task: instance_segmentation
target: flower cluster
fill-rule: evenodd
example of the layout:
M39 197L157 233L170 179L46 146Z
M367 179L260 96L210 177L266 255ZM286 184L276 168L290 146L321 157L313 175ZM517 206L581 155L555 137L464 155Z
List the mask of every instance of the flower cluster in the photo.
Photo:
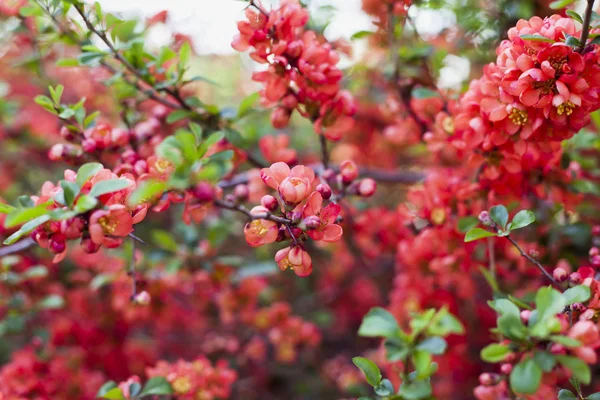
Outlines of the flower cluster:
M165 377L172 387L177 398L194 400L198 399L207 400L211 400L221 398L229 398L231 391L231 387L237 378L236 372L229 368L225 361L219 361L213 366L209 360L203 357L200 357L191 362L180 360L174 363L170 363L163 361L159 361L156 366L147 369L147 375L150 377L158 376Z
M60 262L66 255L68 240L80 239L83 250L88 253L97 252L102 245L108 248L118 247L124 238L132 232L134 224L141 222L146 217L147 205L128 206L127 197L135 188L135 181L132 176L125 175L120 177L96 163L98 167L93 175L83 177L70 169L65 172L65 178L59 186L47 181L42 187L40 196L32 197L32 202L37 206L47 206L47 210L51 210L31 233L31 237L43 248L47 248L55 255L54 262ZM51 214L57 220L52 220Z
M268 13L259 6L246 9L247 20L238 23L239 32L232 44L233 48L239 51L245 51L253 47L250 57L262 64L268 64L267 70L254 73L252 79L263 84L265 88L260 92L265 106L276 105L271 117L273 127L280 128L286 127L292 114L295 109L313 122L315 131L331 140L339 140L353 124L352 116L356 110L353 98L349 92L340 89L341 72L336 66L340 58L330 44L322 42L314 32L305 30L309 17L308 11L296 0L283 0L280 7Z

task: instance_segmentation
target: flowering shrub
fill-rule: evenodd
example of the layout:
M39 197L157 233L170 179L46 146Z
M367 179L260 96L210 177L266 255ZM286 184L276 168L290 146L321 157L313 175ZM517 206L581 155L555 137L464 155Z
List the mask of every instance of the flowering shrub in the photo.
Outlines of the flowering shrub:
M166 10L142 21L111 14L101 4L79 0L24 0L0 2L0 237L0 400L45 399L345 399L599 399L598 354L600 347L600 222L597 215L600 112L600 19L594 0L520 0L445 2L425 0L362 0L362 9L373 22L371 29L354 33L350 39L329 37L330 8L295 0L280 0L269 7L256 0L245 1L231 46L239 55L224 58L196 55L191 37L172 31L168 45L156 47L147 38L170 18ZM471 75L461 77L452 60L468 63ZM209 61L211 77L204 76L197 60ZM434 19L451 23L423 31Z

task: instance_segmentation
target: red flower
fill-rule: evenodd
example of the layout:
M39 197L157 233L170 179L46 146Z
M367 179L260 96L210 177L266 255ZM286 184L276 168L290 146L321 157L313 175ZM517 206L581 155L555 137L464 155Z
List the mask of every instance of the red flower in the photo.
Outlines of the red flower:
M340 239L343 233L343 231L340 225L334 224L341 211L341 207L337 204L333 203L329 203L326 207L322 208L323 199L320 193L315 191L310 195L302 211L304 219L311 216L318 216L320 223L318 227L307 231L308 235L314 240L322 240L328 242L334 242Z
M244 226L244 234L248 244L253 247L258 247L275 241L278 235L279 229L276 223L272 221L263 219L255 219ZM253 214L258 214L267 213L268 211L264 206L255 206L250 212Z
M275 261L281 270L291 269L299 276L304 277L310 275L312 271L312 261L309 254L299 246L294 246L290 247L287 247L278 251L275 256Z
M104 245L108 247L113 247L120 245L120 240L116 241L113 237L122 237L126 236L132 231L133 221L132 217L124 205L117 204L109 206L107 210L99 210L92 213L89 223L89 230L92 241L99 245Z

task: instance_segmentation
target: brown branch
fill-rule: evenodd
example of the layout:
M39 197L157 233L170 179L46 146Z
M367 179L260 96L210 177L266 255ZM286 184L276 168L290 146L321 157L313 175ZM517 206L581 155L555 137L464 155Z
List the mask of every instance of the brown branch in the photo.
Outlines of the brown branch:
M14 244L10 245L0 248L0 258L6 256L17 253L26 249L32 246L36 243L32 238L26 238Z
M319 134L320 139L320 143L321 151L322 163L325 170L329 167L329 155L327 147L327 139L323 133Z
M234 211L239 212L247 216L250 221L262 219L264 220L268 220L288 226L290 226L293 224L292 220L282 217L277 216L269 212L259 213L251 213L247 208L242 205L237 204L229 202L222 200L214 200L214 204L218 207Z
M515 248L519 251L521 255L536 266L552 283L554 285L562 291L562 288L558 281L556 281L553 277L545 268L539 261L532 257L523 250L515 240L508 235L504 237L511 242Z
M577 51L581 52L584 50L589 34L590 29L590 24L593 12L593 8L595 0L587 0L587 6L585 11L584 18L582 26L582 33L580 41L580 45Z

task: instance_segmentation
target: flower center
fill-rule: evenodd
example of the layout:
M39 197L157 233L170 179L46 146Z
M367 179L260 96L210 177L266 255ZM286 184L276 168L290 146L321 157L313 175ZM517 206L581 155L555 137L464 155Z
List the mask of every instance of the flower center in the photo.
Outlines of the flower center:
M155 168L161 173L163 173L172 166L171 162L165 159L161 159L163 158L159 159L155 162Z
M101 217L98 221L99 225L101 226L105 233L109 233L110 234L114 232L117 226L117 222L116 221L112 221L107 217Z
M442 127L445 132L450 135L455 133L455 128L454 123L452 118L448 116L442 120Z
M264 226L261 220L255 220L251 222L250 227L251 231L253 235L263 236L267 233L268 229Z
M563 68L563 66L567 61L567 57L561 57L553 56L548 58L548 60L553 69L558 72L562 72Z
M191 388L191 383L189 378L185 376L181 377L179 377L174 380L172 384L172 386L174 390L177 394L186 394Z
M560 115L566 114L567 116L571 115L576 106L572 103L573 102L567 101L558 106L557 109L557 113Z
M554 93L556 89L555 80L556 79L550 79L546 81L539 81L533 82L532 86L533 86L534 89L541 89L541 93L545 95L545 94L549 94Z
M523 125L527 122L528 118L528 116L526 112L517 108L513 108L510 113L509 118L515 125Z
M289 179L290 183L292 183L293 186L298 186L304 183L302 179L295 177L293 177Z

